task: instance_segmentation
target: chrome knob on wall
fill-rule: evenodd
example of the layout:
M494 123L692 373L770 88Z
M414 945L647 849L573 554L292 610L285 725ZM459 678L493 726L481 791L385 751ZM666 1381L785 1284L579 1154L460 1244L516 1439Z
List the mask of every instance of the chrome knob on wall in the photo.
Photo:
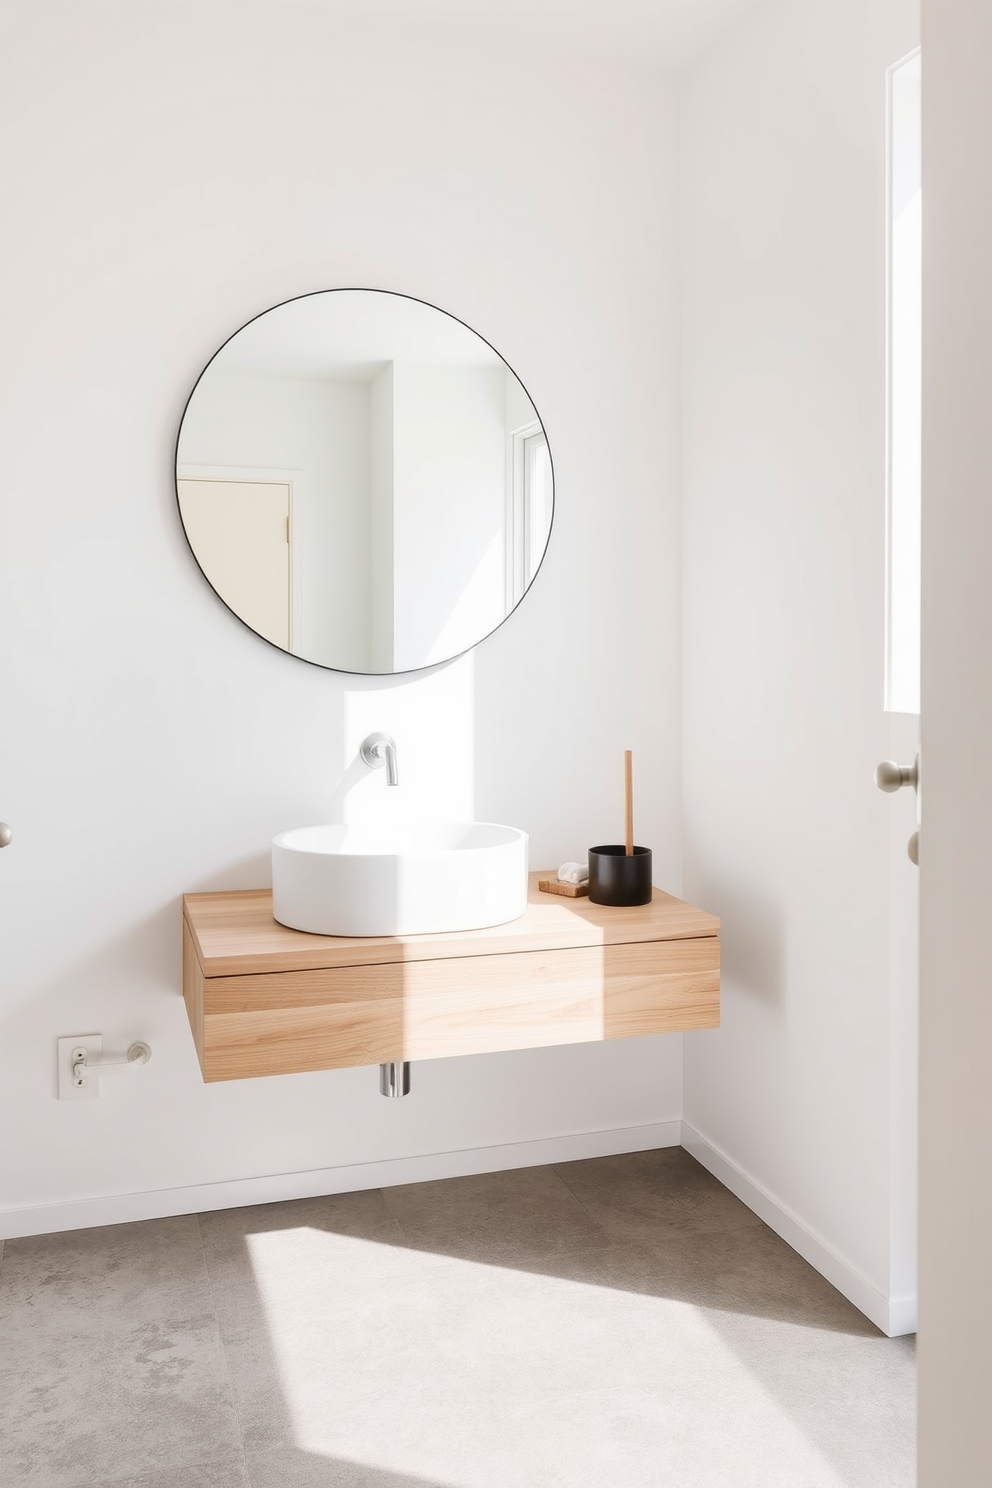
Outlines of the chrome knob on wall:
M11 829L7 823L0 821L0 848L6 847L12 840L12 833Z

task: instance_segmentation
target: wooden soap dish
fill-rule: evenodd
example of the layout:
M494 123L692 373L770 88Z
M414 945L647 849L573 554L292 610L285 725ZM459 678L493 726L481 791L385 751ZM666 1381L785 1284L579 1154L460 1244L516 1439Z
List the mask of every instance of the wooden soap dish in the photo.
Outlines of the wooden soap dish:
M556 894L568 897L578 897L587 896L589 891L588 883L573 884L550 878L540 878L537 883L540 891L552 894Z

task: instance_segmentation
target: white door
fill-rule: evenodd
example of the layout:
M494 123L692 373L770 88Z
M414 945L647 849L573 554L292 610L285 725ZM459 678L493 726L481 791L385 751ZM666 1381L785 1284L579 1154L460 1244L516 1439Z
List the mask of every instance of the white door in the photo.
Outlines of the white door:
M918 50L891 68L888 79L888 267L886 614L885 701L887 711L889 760L912 772L919 750L920 669L921 347L922 173L921 146L921 54ZM911 785L893 792L889 813L889 907L891 1191L890 1295L898 1331L915 1327L912 1299L917 1295L919 895L919 872L908 850L918 826L918 796ZM894 784L891 771L885 789Z
M252 630L288 651L291 643L290 532L290 487L287 483L216 478L180 478L177 483L183 523L194 555L219 596Z
M992 1481L992 985L988 928L992 913L992 792L983 776L992 745L992 99L992 7L987 0L922 0L924 87L923 546L922 739L925 773L921 850L920 1191L920 1488L986 1488Z

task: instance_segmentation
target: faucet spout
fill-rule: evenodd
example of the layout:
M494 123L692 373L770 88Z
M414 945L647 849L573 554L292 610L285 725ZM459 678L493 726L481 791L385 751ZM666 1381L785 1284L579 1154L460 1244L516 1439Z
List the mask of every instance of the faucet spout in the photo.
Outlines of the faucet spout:
M398 785L397 751L395 741L389 734L375 733L368 736L360 745L360 757L370 768L378 768L385 764L387 775L387 785L392 786Z

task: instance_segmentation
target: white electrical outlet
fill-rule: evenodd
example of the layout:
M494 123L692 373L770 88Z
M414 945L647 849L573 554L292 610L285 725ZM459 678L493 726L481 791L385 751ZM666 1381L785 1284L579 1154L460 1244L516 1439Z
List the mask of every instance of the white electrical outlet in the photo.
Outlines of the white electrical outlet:
M76 1082L72 1068L73 1064L79 1057L78 1051L85 1051L88 1057L100 1056L103 1049L103 1037L99 1034L58 1038L58 1095L60 1100L94 1099L101 1094L99 1074L95 1070L87 1074L81 1084Z

